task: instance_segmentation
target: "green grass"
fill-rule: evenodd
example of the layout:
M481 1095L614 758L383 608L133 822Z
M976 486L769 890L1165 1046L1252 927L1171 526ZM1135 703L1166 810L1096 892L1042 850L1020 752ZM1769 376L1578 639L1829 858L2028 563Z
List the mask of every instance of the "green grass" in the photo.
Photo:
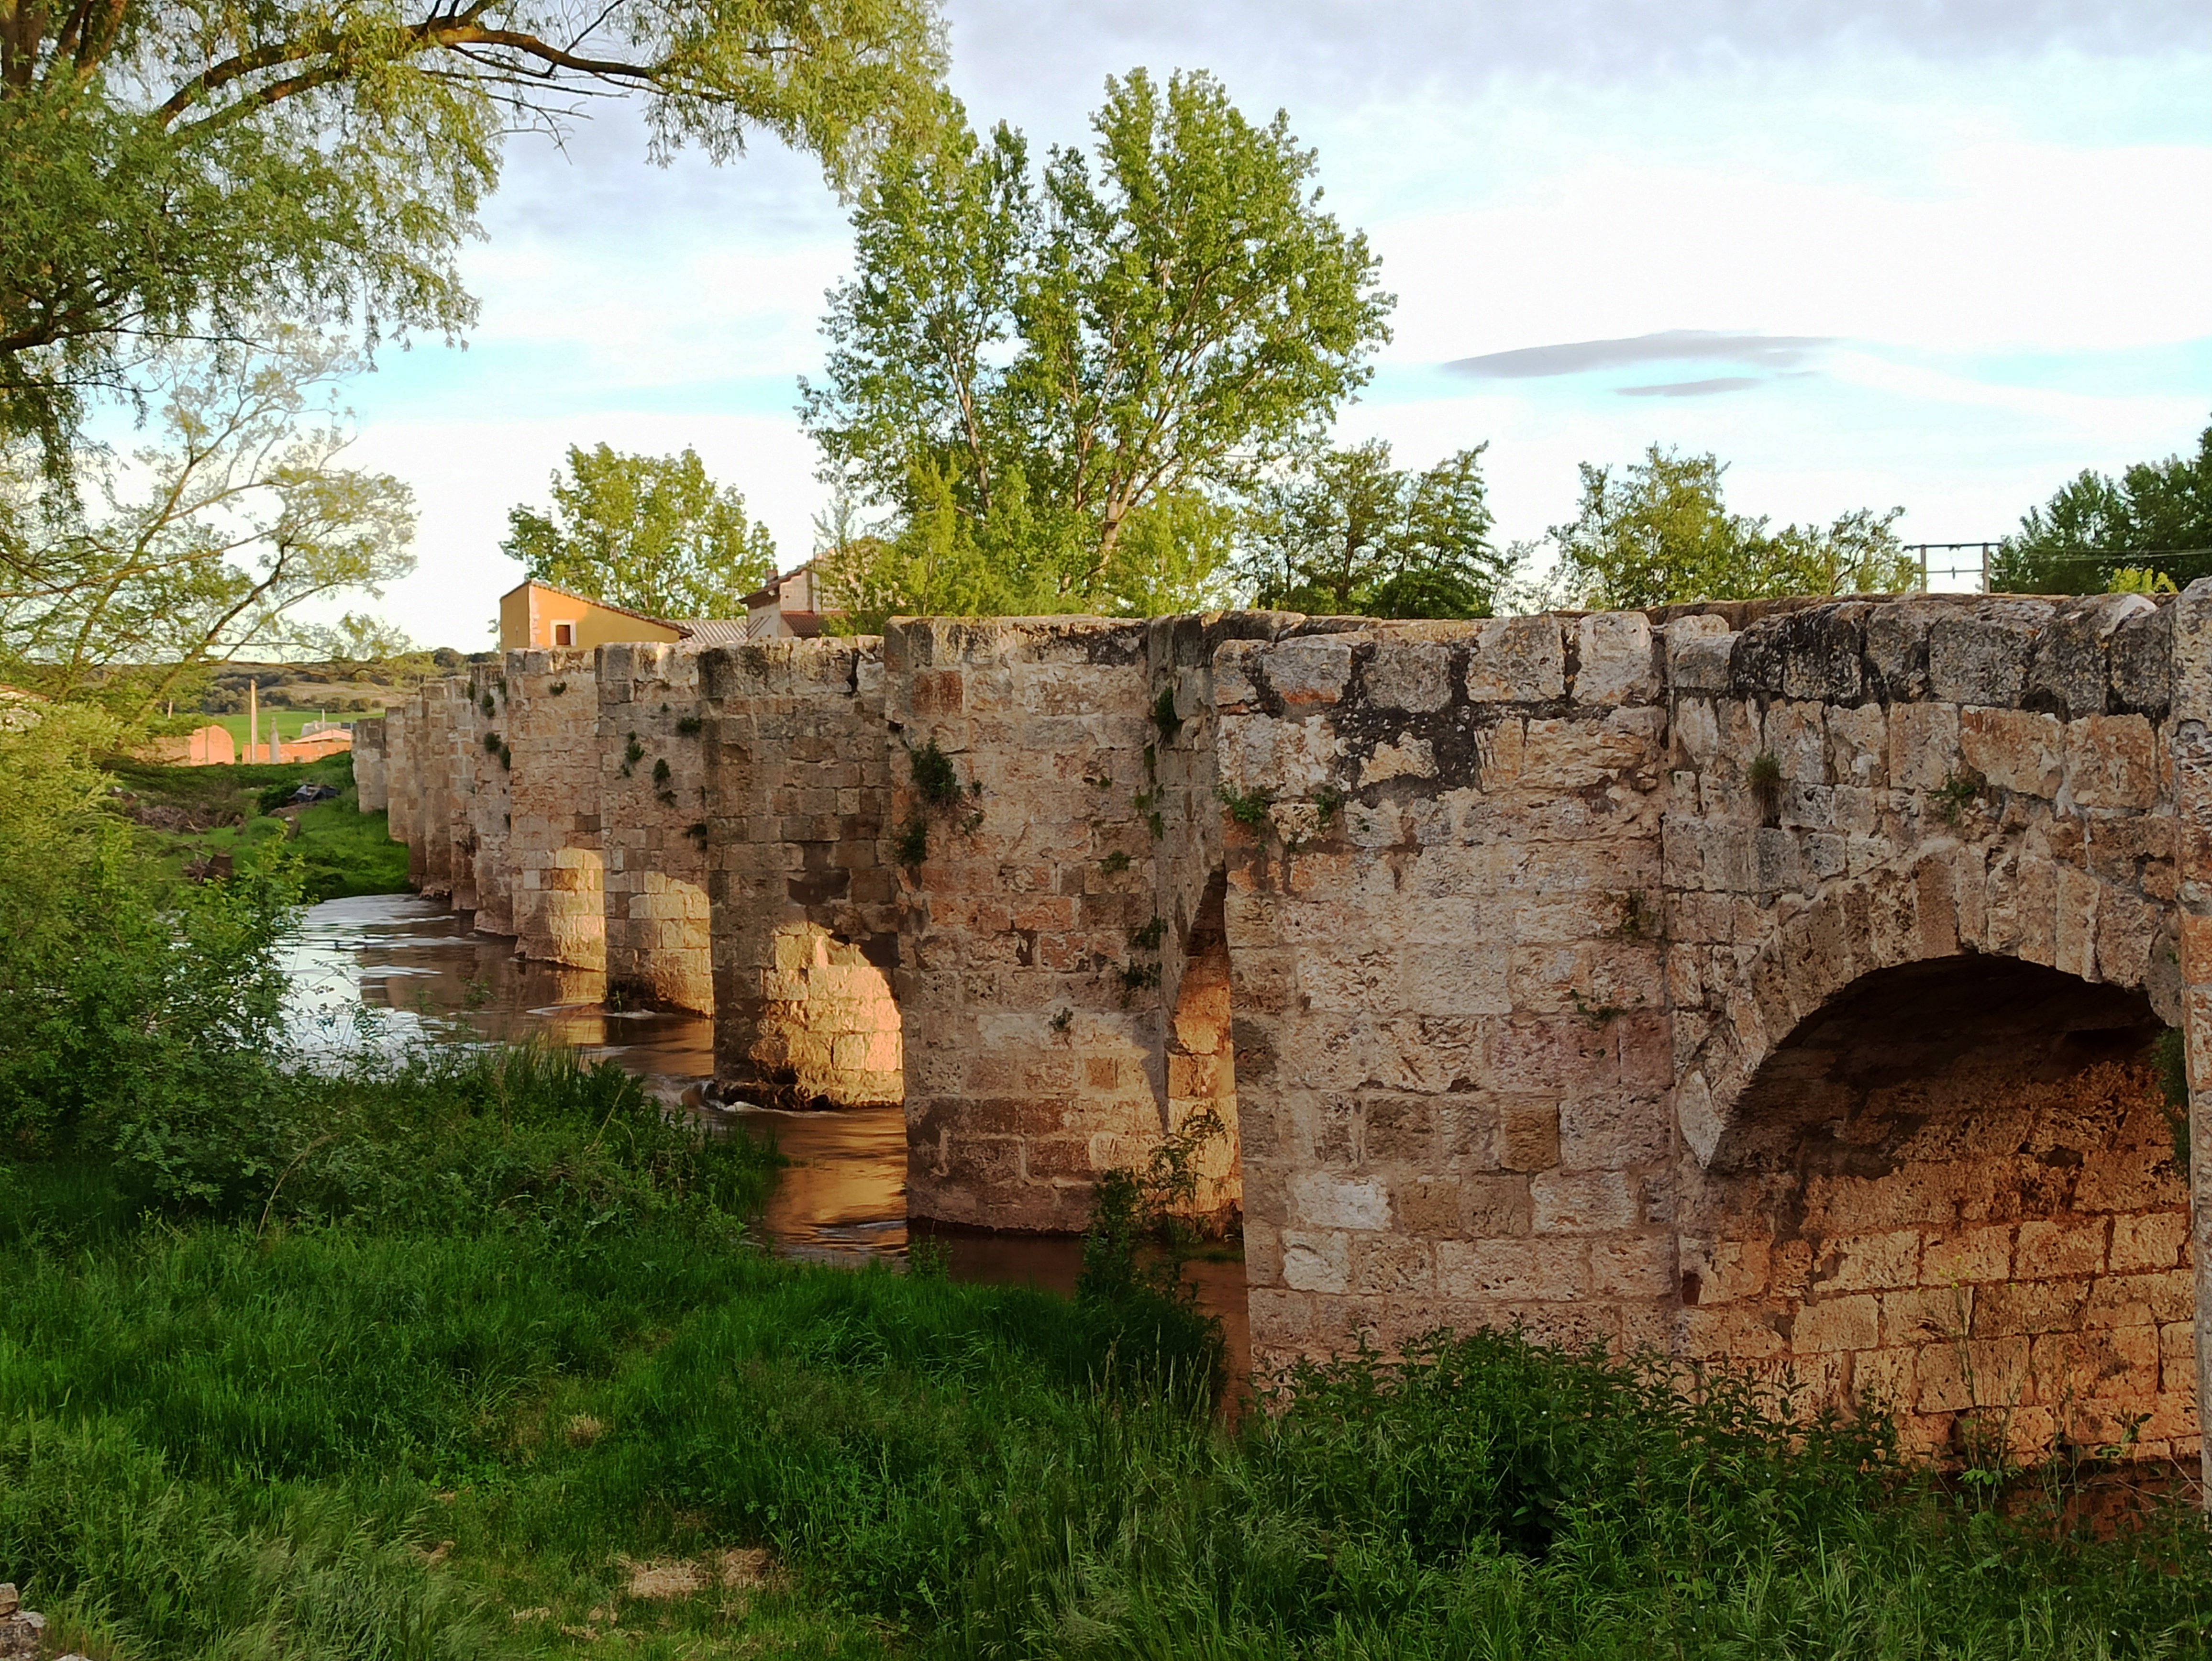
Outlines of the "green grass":
M1597 1356L1562 1355L1494 1333L1305 1371L1291 1401L1228 1427L1216 1414L1206 1323L1148 1292L1120 1302L786 1263L760 1251L739 1225L774 1181L774 1156L670 1123L623 1074L527 1053L417 1056L394 1074L367 1065L270 1109L193 1129L222 1183L177 1197L143 1163L79 1154L0 1166L0 1571L55 1618L58 1635L99 1657L811 1656L1221 1658L2161 1656L2203 1653L2212 1611L2212 1544L2194 1512L2152 1509L2114 1541L2070 1530L2029 1491L2008 1510L1899 1464L1879 1424L1778 1429L1757 1394L1723 1379L1694 1402ZM641 1565L714 1564L741 1548L767 1552L767 1583L635 1596Z
M360 813L349 755L340 754L315 763L194 767L165 766L123 759L109 762L107 770L130 794L131 808L172 809L168 823L140 827L144 849L173 873L213 854L229 854L234 861L248 850L280 838L304 866L303 897L310 903L343 897L407 891L408 849L391 840L385 812ZM340 797L282 818L270 815L297 787L310 782L339 788Z

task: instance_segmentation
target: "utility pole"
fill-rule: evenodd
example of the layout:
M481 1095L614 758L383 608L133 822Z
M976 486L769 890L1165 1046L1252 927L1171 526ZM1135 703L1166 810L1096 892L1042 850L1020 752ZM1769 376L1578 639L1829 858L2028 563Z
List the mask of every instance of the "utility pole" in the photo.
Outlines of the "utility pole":
M258 760L258 679L250 678L248 691L249 731L246 753L249 760Z

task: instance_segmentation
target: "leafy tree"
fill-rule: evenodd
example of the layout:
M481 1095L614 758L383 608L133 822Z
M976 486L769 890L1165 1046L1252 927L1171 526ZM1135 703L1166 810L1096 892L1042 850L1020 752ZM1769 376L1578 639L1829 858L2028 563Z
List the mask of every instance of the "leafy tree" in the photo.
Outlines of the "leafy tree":
M1770 532L1766 518L1729 514L1722 497L1723 465L1711 453L1686 456L1653 444L1642 462L1620 470L1582 464L1582 497L1575 520L1553 528L1570 595L1578 604L1597 608L1631 609L1687 601L1910 590L1917 585L1917 568L1893 532L1901 508L1880 515L1864 508L1844 514L1827 527L1794 525Z
M0 648L12 678L63 698L96 694L123 714L139 714L190 684L203 666L252 650L276 655L322 647L325 632L298 620L307 603L359 588L373 594L414 569L412 496L398 479L336 465L351 439L335 412L310 411L310 394L349 371L350 360L330 343L280 329L270 351L207 349L170 360L162 373L164 442L143 447L128 469L97 454L79 459L79 477L97 479L105 508L88 514L76 491L27 490L37 462L21 440L10 451L17 502L34 504L16 520L27 553L24 564L0 580Z
M475 313L455 263L482 198L496 180L504 133L521 126L559 132L588 98L643 94L656 155L695 143L718 160L738 154L756 131L816 152L842 188L892 136L930 121L944 51L933 0L611 0L605 7L541 0L0 0L0 432L37 435L57 470L86 389L127 383L143 342L189 335L242 336L270 311L313 319L358 314L368 329L461 329Z
M663 458L627 454L602 443L589 451L569 447L567 477L553 474L551 516L520 506L511 510L504 552L524 563L530 578L663 618L741 618L744 599L775 574L775 549L766 527L749 522L740 493L712 482L694 449Z
M1261 605L1317 613L1398 618L1489 616L1516 562L1514 553L1495 550L1489 540L1492 526L1480 465L1484 446L1460 451L1419 474L1393 467L1389 444L1376 441L1322 455L1307 471L1261 489L1256 532L1245 559L1246 575Z
M2193 456L2177 455L2128 466L2118 478L2087 470L2056 493L2046 505L2024 514L2020 530L2007 538L1990 565L1990 586L2005 593L2094 593L2111 587L2128 568L2163 575L2178 587L2212 571L2212 427L2206 428Z
M1248 121L1210 76L1178 73L1163 87L1139 70L1107 83L1106 103L1092 118L1096 155L1059 147L1034 171L1022 136L1002 125L984 142L949 105L938 144L895 152L862 194L855 221L858 275L830 293L826 382L803 386L802 416L824 452L826 474L896 514L908 569L941 574L981 561L991 569L952 585L977 605L1012 594L1024 610L1056 611L1114 603L1117 545L1152 504L1239 489L1311 440L1370 374L1364 358L1388 334L1372 252L1320 207L1313 153L1297 146L1281 113L1263 127Z

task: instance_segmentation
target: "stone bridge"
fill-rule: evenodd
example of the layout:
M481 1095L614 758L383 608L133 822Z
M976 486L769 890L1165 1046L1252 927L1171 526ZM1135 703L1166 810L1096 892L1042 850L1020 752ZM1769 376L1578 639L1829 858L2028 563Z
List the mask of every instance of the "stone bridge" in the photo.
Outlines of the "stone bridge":
M1771 602L1443 624L1238 613L1154 619L896 620L879 639L509 653L501 674L430 686L359 742L365 808L381 779L420 881L532 955L605 970L611 987L714 1013L720 1088L783 1103L904 1102L913 1214L983 1228L1079 1229L1099 1171L1138 1162L1210 1109L1227 1129L1206 1146L1200 1210L1243 1214L1255 1353L1264 1364L1476 1323L1794 1375L1821 1402L1886 1401L1911 1445L1941 1451L1978 1433L2035 1450L2061 1439L2184 1457L2198 1452L2188 1115L2169 1104L2153 1057L2172 1028L2200 1101L2212 1075L2212 582L2175 599L1942 597Z

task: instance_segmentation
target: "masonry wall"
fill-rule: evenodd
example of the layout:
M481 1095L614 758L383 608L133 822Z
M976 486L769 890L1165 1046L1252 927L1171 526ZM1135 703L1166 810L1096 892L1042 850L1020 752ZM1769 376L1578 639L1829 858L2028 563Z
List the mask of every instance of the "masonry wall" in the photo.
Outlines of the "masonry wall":
M1672 1226L1663 1187L1672 1142L1664 1101L1670 1079L1656 930L1635 928L1628 896L1656 886L1665 721L1645 619L1544 618L1224 644L1214 660L1221 782L1248 806L1229 837L1227 928L1237 1009L1248 1265L1255 1354L1273 1362L1368 1342L1393 1346L1436 1325L1514 1324L1555 1342L1665 1345L1674 1302Z
M1207 1146L1196 1209L1244 1216L1255 1353L1262 1366L1477 1323L1745 1367L1803 1385L1806 1406L1887 1401L1915 1446L1949 1453L1994 1439L2033 1453L2065 1439L2178 1456L2198 1450L2197 1269L2204 1244L2181 1165L2212 1193L2212 1132L2184 1154L2149 1045L2179 1024L2200 1128L2212 1104L2212 582L2161 605L2140 597L1851 599L1418 624L1257 613L1163 619L897 620L878 641L755 642L687 661L665 648L586 654L511 654L499 727L514 766L495 780L428 686L386 722L391 823L429 863L454 811L437 757L475 758L465 802L477 861L487 858L487 794L505 787L514 925L526 954L596 967L615 940L636 975L696 973L697 940L639 900L703 885L720 1086L787 1106L905 1101L914 1214L996 1228L1079 1229L1103 1170L1136 1165L1211 1114L1235 1128Z
M896 1103L904 1098L902 1023L890 979L898 955L898 892L885 842L891 797L880 642L863 640L765 641L707 652L699 661L707 730L704 774L709 806L708 855L718 1086L747 1098L793 1106Z
M1668 627L1672 745L1665 879L1670 1001L1680 1073L1682 1354L1790 1371L1826 1402L1878 1396L1893 1406L1908 1443L1942 1452L1995 1440L2031 1455L2062 1439L2163 1456L2197 1448L2186 1193L2164 1099L2142 1056L2149 1040L2183 1015L2175 928L2176 828L2164 785L2172 613L2136 595L2057 602L2012 598L1829 603L1764 617L1683 617ZM1764 790L1750 764L1772 758Z
M714 1007L707 871L708 805L705 723L696 650L680 646L641 644L602 647L598 665L599 790L605 873L605 964L611 1000L711 1012Z
M406 845L409 850L409 885L419 890L423 869L419 813L422 772L420 748L422 725L422 698L419 688L386 710L387 826L391 839Z
M1067 1230L1081 1227L1100 1171L1146 1163L1163 1131L1158 898L1157 764L1145 624L1077 619L893 622L884 636L888 722L894 743L894 837L915 837L902 858L898 1001L906 1019L909 1208L917 1216L1000 1228ZM953 795L939 804L926 800L911 759L932 744L950 762Z
M592 652L531 649L507 652L504 665L512 821L509 837L514 934L520 955L592 970L605 968L604 864L599 786L599 708Z
M353 724L352 765L359 810L365 814L389 809L386 721L384 717L360 717Z
M512 934L515 929L514 851L508 843L514 821L514 762L505 666L485 666L471 676L471 713L469 716L469 739L460 749L460 764L469 777L469 834L464 853L469 865L470 922L477 934Z

